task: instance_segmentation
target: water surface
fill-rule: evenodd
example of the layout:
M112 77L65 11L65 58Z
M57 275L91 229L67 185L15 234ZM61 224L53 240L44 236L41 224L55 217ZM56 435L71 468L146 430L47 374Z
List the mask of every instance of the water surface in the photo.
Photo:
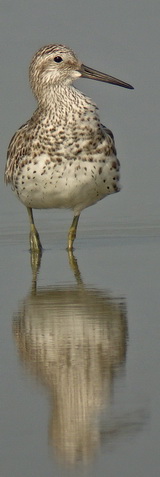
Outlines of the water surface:
M64 248L61 224L57 219L54 224L59 242L54 237L52 245L50 232L41 231L47 245L42 257L41 266L37 276L31 269L29 251L23 247L28 238L18 228L12 244L10 234L1 234L2 269L1 308L1 379L2 433L1 462L3 475L29 476L58 475L102 475L106 472L115 475L120 468L122 474L128 476L128 465L130 469L130 476L146 471L158 476L159 455L158 451L159 421L159 246L159 227L144 229L135 228L133 235L125 229L108 231L102 227L97 236L89 228L85 235L82 227L74 256L69 256Z
M160 437L160 416L159 409L160 381L159 377L160 297L159 287L160 281L160 205L159 182L160 173L159 150L159 30L160 0L111 1L99 0L75 2L71 0L50 1L30 0L26 2L2 0L0 37L1 45L1 97L0 120L1 139L0 236L0 381L1 385L0 408L0 477L88 476L159 477L160 461L159 445ZM85 64L133 84L134 92L83 79L75 84L99 106L102 123L113 131L121 167L121 191L82 213L79 224L74 256L69 258L65 249L68 229L71 222L71 213L61 211L36 211L35 219L44 248L39 274L33 273L28 246L28 219L26 211L3 182L4 167L7 147L12 135L32 114L36 105L28 86L28 66L32 56L39 47L51 43L61 43L71 46Z

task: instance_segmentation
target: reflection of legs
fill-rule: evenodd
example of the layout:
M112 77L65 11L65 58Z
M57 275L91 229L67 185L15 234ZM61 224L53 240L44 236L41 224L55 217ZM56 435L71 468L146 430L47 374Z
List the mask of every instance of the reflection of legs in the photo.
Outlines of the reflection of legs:
M74 216L71 226L69 230L68 237L68 250L73 250L73 243L76 237L76 233L79 219L79 215L75 216Z
M27 211L29 216L30 226L30 248L31 252L34 252L41 253L42 249L42 247L39 236L38 232L35 226L33 217L32 208L27 207Z
M78 285L84 286L83 283L83 282L78 265L77 259L75 257L72 250L68 250L68 256L69 264L71 268L72 272L73 272Z

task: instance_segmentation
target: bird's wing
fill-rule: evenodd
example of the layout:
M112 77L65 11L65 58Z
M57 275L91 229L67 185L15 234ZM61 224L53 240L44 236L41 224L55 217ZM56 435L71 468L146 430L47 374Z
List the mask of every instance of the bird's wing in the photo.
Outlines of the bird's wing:
M7 158L4 177L6 184L11 183L12 183L13 175L13 171L16 166L21 159L28 154L30 146L28 141L27 134L28 122L27 122L19 128L19 129L13 136L9 144L7 154Z
M108 138L108 140L110 147L110 152L116 156L117 152L116 150L114 136L111 130L106 127L105 125L101 124L101 127L103 131Z

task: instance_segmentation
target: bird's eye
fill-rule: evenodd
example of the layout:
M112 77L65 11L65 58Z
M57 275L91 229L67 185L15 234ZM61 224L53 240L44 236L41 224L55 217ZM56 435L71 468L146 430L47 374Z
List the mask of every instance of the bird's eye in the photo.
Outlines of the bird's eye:
M54 59L55 62L59 63L64 60L62 58L61 56L56 56Z

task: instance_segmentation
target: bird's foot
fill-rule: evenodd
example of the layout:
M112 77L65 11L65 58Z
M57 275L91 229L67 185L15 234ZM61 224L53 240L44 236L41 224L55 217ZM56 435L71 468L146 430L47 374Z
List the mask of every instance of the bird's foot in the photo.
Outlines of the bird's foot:
M33 277L33 282L36 282L37 278L37 275L40 268L42 253L42 246L40 240L39 235L34 225L35 224L32 224L30 230L30 243L31 261L31 265Z
M73 244L76 237L76 231L75 227L71 226L69 230L68 237L68 248L67 246L68 251L73 251Z
M38 232L34 224L31 224L30 231L30 249L31 253L36 253L41 255L42 253L42 247L39 236Z
M75 216L74 215L73 221L69 230L68 235L68 248L67 246L68 251L73 251L73 244L76 237L76 233L79 219L79 215Z

